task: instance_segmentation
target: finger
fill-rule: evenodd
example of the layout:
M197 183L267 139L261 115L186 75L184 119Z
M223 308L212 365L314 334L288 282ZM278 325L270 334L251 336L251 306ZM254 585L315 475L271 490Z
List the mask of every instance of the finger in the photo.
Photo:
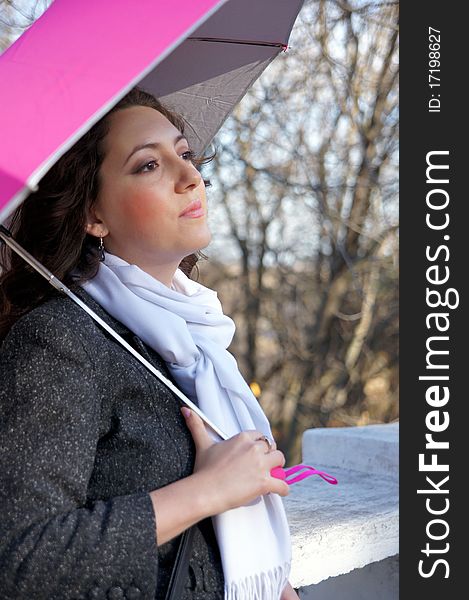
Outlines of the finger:
M273 468L278 466L283 467L286 461L284 454L280 450L276 450L267 454L266 460L270 471Z
M213 445L213 441L208 434L205 424L199 416L192 410L186 407L182 407L181 411L185 419L188 428L192 436L197 450L203 450Z
M254 441L258 440L260 438L264 435L261 431L257 430L244 430L238 435L242 435Z
M271 477L270 488L271 492L279 494L281 496L286 496L289 494L290 490L289 486L286 482L274 477Z
M255 442L261 444L262 442L268 451L276 450L277 446L275 441L272 437L268 436L257 430L248 430L243 433L249 435L250 439ZM267 437L268 441L264 439ZM269 443L270 440L270 445Z
M260 445L262 444L266 454L275 451L277 448L275 441L271 438L266 439L267 436L262 436L262 438L258 438L255 442L255 443Z

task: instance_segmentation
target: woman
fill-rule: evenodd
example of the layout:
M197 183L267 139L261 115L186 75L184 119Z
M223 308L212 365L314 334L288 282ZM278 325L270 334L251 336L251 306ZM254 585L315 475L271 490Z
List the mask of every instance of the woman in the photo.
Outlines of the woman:
M11 227L16 238L146 358L181 387L231 438L217 443L196 413L181 407L172 393L94 323L82 309L53 290L20 259L4 251L0 304L1 372L0 477L0 597L6 599L165 598L182 532L195 525L183 598L211 600L218 598L298 598L287 581L290 557L288 534L280 497L289 493L286 483L269 475L272 468L284 464L284 457L268 439L268 423L238 372L235 361L226 351L234 331L232 322L222 314L214 293L187 278L196 261L196 252L209 244L205 184L196 166L209 159L195 160L184 134L184 121L142 90L134 89L59 160L15 214Z

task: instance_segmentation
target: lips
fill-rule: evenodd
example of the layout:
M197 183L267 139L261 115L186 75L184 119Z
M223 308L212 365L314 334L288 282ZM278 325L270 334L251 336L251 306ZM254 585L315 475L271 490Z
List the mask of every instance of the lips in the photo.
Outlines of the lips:
M194 200L180 213L179 217L193 218L197 218L201 217L205 215L205 211L200 200Z

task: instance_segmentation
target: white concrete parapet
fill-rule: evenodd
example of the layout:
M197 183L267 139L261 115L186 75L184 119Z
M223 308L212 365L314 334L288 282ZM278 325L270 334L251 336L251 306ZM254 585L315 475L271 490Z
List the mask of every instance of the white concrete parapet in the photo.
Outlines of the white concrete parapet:
M303 463L325 470L339 480L338 485L330 485L315 475L292 486L288 497L284 499L291 530L293 547L293 560L290 581L295 588L303 588L343 574L398 554L398 447L399 423L348 428L319 428L306 431L303 437Z

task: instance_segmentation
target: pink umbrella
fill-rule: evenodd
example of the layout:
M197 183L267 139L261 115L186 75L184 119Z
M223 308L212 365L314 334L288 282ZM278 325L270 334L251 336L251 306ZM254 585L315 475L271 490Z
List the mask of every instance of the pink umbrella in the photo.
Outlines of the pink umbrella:
M304 0L179 0L175 3L168 0L102 0L97 1L55 0L47 11L0 57L0 223L4 221L36 186L43 176L65 152L137 83L185 117L195 130L186 132L196 153L205 148L238 102L265 68L280 51L286 49L289 35Z

